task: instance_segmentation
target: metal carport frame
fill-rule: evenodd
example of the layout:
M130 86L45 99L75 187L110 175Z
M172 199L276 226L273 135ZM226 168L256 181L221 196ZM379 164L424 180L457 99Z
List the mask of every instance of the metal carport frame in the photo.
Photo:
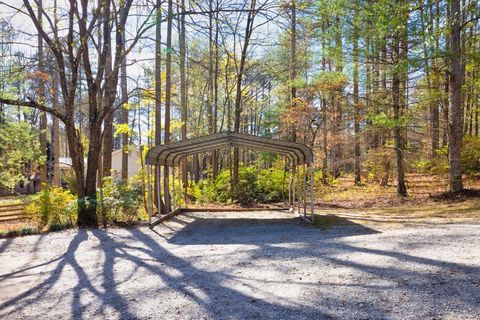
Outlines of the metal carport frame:
M307 165L309 165L310 171L310 207L311 214L309 219L313 224L314 218L314 173L313 162L314 158L312 150L307 145L282 140L237 133L227 132L223 132L215 134L184 140L163 145L155 146L148 151L146 157L148 188L148 200L149 222L151 226L157 225L158 221L152 223L153 211L152 190L151 181L150 166L154 166L157 171L157 177L159 177L160 166L165 166L172 167L172 171L173 179L175 179L175 167L179 166L182 159L190 155L216 150L223 148L234 148L260 150L280 154L288 158L293 169L297 168L300 173L300 166L305 165L303 181L303 217L307 219ZM295 201L295 170L292 171L293 182L293 193L289 184L289 195L292 191L292 198L289 202L290 207L294 212L296 208ZM181 211L182 208L176 206L176 202L174 198L172 212L162 217L162 221L165 218ZM300 215L300 203L301 199L299 191L297 204L299 209L297 211ZM299 173L297 176L297 183L301 184ZM158 187L161 181L157 181Z

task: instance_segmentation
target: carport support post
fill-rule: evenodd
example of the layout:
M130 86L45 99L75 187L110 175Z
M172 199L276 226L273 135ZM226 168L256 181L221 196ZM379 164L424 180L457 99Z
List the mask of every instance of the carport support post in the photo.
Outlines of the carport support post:
M310 188L311 206L311 222L314 223L314 175L313 158L312 161L310 164Z
M294 162L292 162L292 204L293 212L295 212L296 208L296 190L295 186L296 180L295 182L296 170L295 172L296 167L296 163Z
M160 177L161 177L160 166L158 165L155 166L156 172L156 176L157 194L157 214L159 215L161 214L160 210L161 206L161 194Z
M291 210L292 206L292 193L291 189L292 185L292 175L291 171L292 171L291 169L289 170L290 176L289 174L288 191L288 197L289 207ZM289 159L289 164L291 168L291 164L290 160Z
M188 183L188 156L185 156L183 160L185 162L184 167L183 167L186 172L181 174L186 175L186 179L182 182L184 182L183 189L182 187L184 202L184 207L187 208L187 201Z
M172 201L173 199L172 203L173 207L172 206L172 211L176 209L176 203L175 186L175 166L173 166L172 169Z
M149 218L149 224L151 224L152 212L152 205L151 195L152 193L150 173L150 165L147 165L146 170L147 168L147 203Z
M297 212L299 216L301 213L301 209L300 211L301 205L301 199L302 193L301 186L300 173L301 165L299 164L297 164L297 177L298 191L297 208Z
M306 180L307 174L307 164L304 164L304 168L303 181L304 186L303 189L304 189L303 195L304 205L303 203L304 210L304 214L303 212L304 217L306 217L307 207L307 178Z

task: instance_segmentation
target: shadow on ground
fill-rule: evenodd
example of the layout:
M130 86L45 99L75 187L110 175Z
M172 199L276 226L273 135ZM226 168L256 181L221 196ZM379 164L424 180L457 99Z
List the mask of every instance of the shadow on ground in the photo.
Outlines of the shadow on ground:
M0 318L11 319L27 317L51 318L57 308L65 318L83 319L115 317L125 319L152 318L195 319L199 318L258 319L317 319L345 317L378 319L399 318L412 307L401 300L399 305L388 296L398 290L408 292L413 303L422 302L413 312L419 316L439 317L445 314L445 308L455 307L479 312L480 295L477 283L468 280L480 278L479 269L462 264L420 257L397 250L386 250L366 247L339 240L345 237L364 235L376 236L376 231L357 225L349 225L323 230L294 219L223 219L194 218L188 221L179 216L177 223L184 225L167 240L163 236L145 228L132 228L125 230L80 230L72 237L66 251L57 258L28 267L29 272L39 266L52 265L50 273L38 275L43 277L39 284L19 290L18 294L0 301ZM298 261L296 268L303 265L319 275L310 276L308 281L289 279L256 279L246 273L238 274L238 263L253 271L259 268L258 262L271 262L270 268L291 272L292 268L287 262ZM252 245L246 248L240 246L232 252L226 252L218 256L206 249L193 258L177 250L199 244L216 245ZM345 269L371 280L330 283L330 279L322 277L322 269L326 272L333 268ZM87 270L88 251L79 247L92 242L92 247L101 257L99 270ZM73 269L73 289L62 294L52 289L64 281L62 274ZM286 299L281 292L295 286L302 286L296 299ZM0 281L21 276L27 269L20 269L0 275ZM148 279L142 286L125 291L125 286L131 284L136 276ZM176 300L182 300L183 313L176 314L170 304ZM348 257L357 254L369 254L372 258L362 262ZM374 264L376 259L392 259L397 263L386 266ZM236 250L244 250L245 259L233 262ZM368 294L385 300L368 300ZM440 274L431 272L432 268L440 270ZM0 249L11 244L2 242ZM352 292L364 292L363 297ZM217 268L214 263L225 263ZM152 288L152 281L159 283ZM432 291L433 286L442 290ZM85 303L84 296L91 298ZM432 298L421 300L427 295ZM58 304L52 311L52 304Z
M379 232L372 229L343 218L332 215L324 216L316 216L317 222L314 226L298 217L286 218L269 218L265 219L251 218L200 218L193 215L186 214L184 218L178 216L175 221L183 226L178 230L174 230L173 234L169 239L167 235L162 235L161 231L157 234L167 237L170 244L185 245L224 244L260 244L275 243L308 242L312 241L319 232L319 227L324 230L335 226L340 227L348 227L343 229L341 233L335 232L324 232L322 239L374 234Z

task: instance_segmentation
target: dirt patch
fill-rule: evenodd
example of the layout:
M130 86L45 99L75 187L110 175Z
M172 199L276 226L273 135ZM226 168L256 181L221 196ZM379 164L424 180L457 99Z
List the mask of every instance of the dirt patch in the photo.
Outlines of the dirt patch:
M465 201L472 198L479 198L480 200L480 190L476 189L465 189L459 192L446 192L436 195L432 195L431 198L435 201L443 201L460 202Z

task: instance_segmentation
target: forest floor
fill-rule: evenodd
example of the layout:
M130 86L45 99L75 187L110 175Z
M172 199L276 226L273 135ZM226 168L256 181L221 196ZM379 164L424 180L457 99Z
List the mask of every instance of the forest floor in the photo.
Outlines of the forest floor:
M410 174L406 176L409 193L409 197L399 197L396 192L396 186L392 185L383 187L376 184L353 186L353 177L346 177L340 178L336 185L328 187L322 187L316 198L316 214L323 216L317 223L326 226L335 225L343 225L351 223L358 223L364 225L380 225L384 227L396 228L413 225L421 225L451 223L463 223L480 222L480 179L468 178L464 180L466 190L459 194L453 195L448 193L448 184L445 177Z
M404 206L432 204L460 202L471 199L476 199L480 200L480 177L464 177L464 188L468 190L462 194L453 196L448 194L449 187L448 182L448 177L436 175L415 174L411 173L406 175L406 182L408 193L408 197L399 197L396 191L396 185L391 183L386 186L381 186L377 183L372 182L366 183L360 186L354 186L353 175L341 176L336 182L329 186L320 185L316 187L316 204L321 208L347 208L351 209L370 208L399 207Z
M306 223L285 211L264 211L260 212L220 212L184 213L156 227L153 231L145 227L82 230L75 229L46 234L4 239L0 241L0 318L11 319L160 319L420 319L479 319L480 312L480 222L405 225L401 228L391 228L390 223L360 224L351 219L348 224L316 227ZM333 219L322 214L319 219Z

